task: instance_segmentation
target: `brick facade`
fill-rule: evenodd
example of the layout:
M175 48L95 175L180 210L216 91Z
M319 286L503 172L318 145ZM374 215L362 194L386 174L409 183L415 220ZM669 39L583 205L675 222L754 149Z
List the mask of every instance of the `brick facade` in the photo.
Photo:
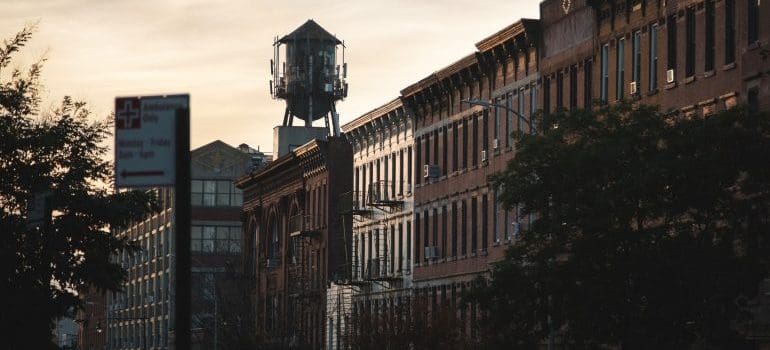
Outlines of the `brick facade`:
M346 259L344 246L351 232L350 222L341 218L336 195L351 191L352 157L350 147L345 139L329 137L327 141L314 140L275 160L265 168L239 179L235 184L244 191L243 215L245 224L246 246L251 247L246 253L246 270L253 271L256 281L256 322L258 334L264 336L263 343L281 347L297 347L319 349L324 347L326 316L326 285L346 275L345 264Z

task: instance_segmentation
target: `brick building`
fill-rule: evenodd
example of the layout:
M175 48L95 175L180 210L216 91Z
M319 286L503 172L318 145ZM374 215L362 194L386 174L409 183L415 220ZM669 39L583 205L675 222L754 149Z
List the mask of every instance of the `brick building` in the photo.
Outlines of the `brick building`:
M413 176L412 160L413 154L412 123L399 99L395 99L344 125L342 129L353 150L352 191L341 196L344 217L352 223L352 237L349 252L350 276L329 289L328 325L327 349L337 349L349 346L345 338L350 330L347 323L355 309L384 310L405 302L411 298L412 250Z
M595 103L615 103L621 100L658 105L664 110L675 109L694 116L703 116L743 103L758 109L770 110L770 20L770 5L754 0L741 1L725 0L631 0L627 1L547 0L540 3L540 20L523 19L478 42L475 52L403 89L400 98L413 123L414 150L413 279L414 294L437 305L441 302L454 300L473 278L488 271L489 264L502 258L504 250L520 232L527 230L533 218L520 216L517 207L506 211L498 204L496 191L487 184L487 176L502 170L515 154L512 132L537 133L538 126L531 117L540 110L549 113L559 109L589 108ZM460 101L471 99L491 103L488 107L471 106ZM475 312L472 307L463 317L471 317Z
M402 98L414 117L415 160L414 232L414 286L416 295L431 300L433 305L443 301L454 301L476 276L487 271L489 263L501 259L505 249L529 218L517 218L516 211L504 211L497 203L495 190L488 185L487 176L503 169L513 155L513 138L508 136L517 131L532 132L528 121L500 108L489 110L460 102L467 99L493 100L520 111L521 116L529 116L537 98L540 29L538 20L522 20L509 26L478 43L478 51L402 90Z
M83 309L78 311L76 321L79 324L78 329L78 349L85 350L102 350L106 348L106 333L101 326L101 322L107 318L106 295L97 292L94 288L90 288L89 290L83 293Z
M326 140L312 140L277 158L264 168L238 179L235 185L244 191L243 213L248 251L245 255L247 271L252 271L256 279L256 327L262 344L279 348L323 348L325 343L326 307L326 286L348 275L346 263L346 243L350 240L351 221L344 221L338 206L338 194L351 192L352 156L347 139L329 136Z
M194 348L214 349L216 309L218 299L216 281L224 276L226 264L239 258L241 247L240 207L242 203L242 193L233 184L233 179L246 173L255 165L263 164L266 159L264 155L243 145L238 150L218 140L191 151L192 197L191 257L192 311L192 334ZM173 206L173 190L169 188L151 189L158 195L162 210L116 234L136 241L142 249L132 256L125 253L115 258L128 272L128 278L123 288L123 292L107 295L106 311L87 320L90 327L96 326L106 338L106 349L140 349L164 349L173 348L174 273L173 262L174 249Z

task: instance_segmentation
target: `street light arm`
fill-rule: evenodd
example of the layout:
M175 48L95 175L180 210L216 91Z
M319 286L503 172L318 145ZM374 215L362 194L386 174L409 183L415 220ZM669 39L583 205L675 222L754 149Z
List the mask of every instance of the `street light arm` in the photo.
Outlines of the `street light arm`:
M476 99L468 99L459 101L462 103L465 103L469 105L476 105L488 108L492 107L497 108L501 108L505 109L509 111L515 115L526 124L531 128L532 128L530 121L528 121L526 117L522 116L519 112L507 106L493 103L484 100Z

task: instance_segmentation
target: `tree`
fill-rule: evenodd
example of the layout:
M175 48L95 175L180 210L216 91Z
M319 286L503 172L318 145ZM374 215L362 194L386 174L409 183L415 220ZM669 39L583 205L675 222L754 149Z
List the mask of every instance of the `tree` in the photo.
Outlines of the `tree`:
M661 112L655 107L623 104L590 111L563 112L540 117L541 125L548 126L540 135L523 135L517 139L517 153L506 169L489 180L500 189L503 203L510 208L520 204L524 215L535 214L536 220L507 251L505 259L492 268L491 279L465 297L468 302L477 302L487 316L483 321L488 348L533 348L546 341L567 344L572 348L655 349L738 349L744 347L752 312L748 302L757 296L759 283L767 274L770 197L770 119L767 114L753 114L739 107L701 118Z
M16 69L6 72L13 54L20 50L32 37L34 25L24 29L0 46L0 180L0 267L2 274L0 281L0 326L4 347L10 349L40 349L53 348L52 337L53 320L60 317L72 315L74 309L81 307L78 292L91 285L102 291L117 291L126 277L126 271L110 260L111 255L126 251L133 252L138 248L126 239L119 239L110 234L110 228L120 228L158 208L151 194L136 191L115 193L111 190L112 166L104 158L109 149L103 144L109 135L108 120L90 121L90 113L84 103L65 97L58 107L49 112L42 112L40 107L39 82L43 60L31 65L26 72Z

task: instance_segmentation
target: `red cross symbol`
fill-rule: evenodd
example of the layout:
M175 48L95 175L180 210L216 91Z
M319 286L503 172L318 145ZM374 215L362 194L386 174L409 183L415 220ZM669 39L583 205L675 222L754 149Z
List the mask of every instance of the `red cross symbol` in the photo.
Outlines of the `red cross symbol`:
M136 129L141 127L141 119L139 107L139 100L135 98L116 99L116 129Z

